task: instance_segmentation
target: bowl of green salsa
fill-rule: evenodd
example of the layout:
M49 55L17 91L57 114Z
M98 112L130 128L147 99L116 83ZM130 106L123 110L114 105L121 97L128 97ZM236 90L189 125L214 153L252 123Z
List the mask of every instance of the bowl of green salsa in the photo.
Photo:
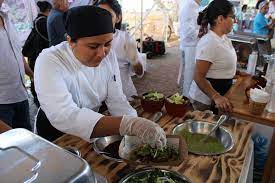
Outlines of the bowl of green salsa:
M190 152L194 154L203 155L218 155L223 154L229 151L233 148L234 142L233 137L230 131L221 126L204 142L202 140L211 130L214 126L216 124L207 122L199 121L185 121L187 122L177 125L173 130L173 134L176 135L181 135L185 140L187 144L188 152Z

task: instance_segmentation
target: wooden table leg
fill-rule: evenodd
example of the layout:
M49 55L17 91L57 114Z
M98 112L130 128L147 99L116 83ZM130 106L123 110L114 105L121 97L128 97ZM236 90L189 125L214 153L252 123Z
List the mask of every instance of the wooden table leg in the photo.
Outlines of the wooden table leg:
M264 172L262 180L262 183L270 183L272 181L272 177L275 176L274 174L275 172L272 170L275 170L275 128L273 128L273 134L271 140L268 156L268 157L265 164Z

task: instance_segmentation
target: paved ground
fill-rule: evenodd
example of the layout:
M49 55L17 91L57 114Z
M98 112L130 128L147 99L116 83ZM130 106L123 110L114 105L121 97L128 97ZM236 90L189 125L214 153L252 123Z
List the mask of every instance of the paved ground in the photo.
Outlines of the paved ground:
M167 48L167 51L166 55L147 60L147 70L143 78L139 79L138 78L134 78L134 83L137 89L139 94L141 94L150 90L156 90L160 92L162 92L166 95L169 95L179 91L179 89L177 85L177 79L179 67L180 60L178 47L173 47L171 48Z

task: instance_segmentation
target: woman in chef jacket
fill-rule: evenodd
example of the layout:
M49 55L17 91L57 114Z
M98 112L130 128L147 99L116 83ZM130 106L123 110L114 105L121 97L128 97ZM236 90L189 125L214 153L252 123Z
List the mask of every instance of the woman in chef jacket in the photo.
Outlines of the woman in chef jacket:
M163 147L166 143L166 137L164 131L156 124L146 119L137 117L137 113L129 104L122 90L119 69L115 54L111 48L111 44L113 37L113 27L111 14L107 11L98 7L92 6L81 6L69 9L64 15L65 27L67 34L67 40L57 45L44 50L39 56L36 62L34 82L38 98L41 105L41 109L38 114L36 124L38 134L49 140L54 140L64 133L75 135L87 141L95 137L112 135L117 134L123 135L137 136L143 143L147 143L152 146ZM104 100L112 116L105 116L97 112L100 106Z
M229 1L213 0L206 9L199 14L198 23L201 26L199 34L203 36L198 43L196 53L196 65L194 77L194 81L192 83L189 94L194 101L193 106L196 110L204 110L211 109L211 102L213 110L215 106L220 110L229 112L232 111L232 105L228 99L224 95L229 90L232 85L232 80L236 72L237 56L230 40L226 35L227 33L231 32L235 18L232 5ZM210 30L208 30L208 24L210 24Z
M138 77L142 77L143 73L144 73L143 68L141 61L141 57L137 49L136 41L130 36L128 32L119 30L118 24L121 23L122 18L122 14L121 7L117 0L102 0L98 2L98 6L109 11L112 15L113 22L113 26L116 28L113 36L112 47L117 57L119 66L122 83L123 91L126 96L128 100L132 100L131 96L137 96L137 91L135 87L131 78L132 70Z

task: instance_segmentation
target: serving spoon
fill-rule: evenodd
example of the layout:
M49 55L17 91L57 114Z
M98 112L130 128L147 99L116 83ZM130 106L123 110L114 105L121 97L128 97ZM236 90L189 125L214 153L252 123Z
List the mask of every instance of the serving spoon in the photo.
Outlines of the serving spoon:
M225 115L221 115L218 121L217 121L215 125L211 130L204 138L199 141L201 142L205 142L209 137L209 135L210 137L212 133L216 131L223 122L225 122L228 117Z

